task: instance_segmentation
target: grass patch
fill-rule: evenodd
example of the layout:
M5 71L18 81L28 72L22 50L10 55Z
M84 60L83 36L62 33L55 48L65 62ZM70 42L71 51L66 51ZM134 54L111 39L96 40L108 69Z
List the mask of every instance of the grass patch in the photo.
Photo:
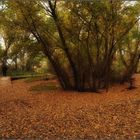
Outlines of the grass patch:
M45 75L37 75L33 77L27 77L24 81L28 83L38 81L47 80L51 80L56 79L56 76L54 75L49 74Z
M24 81L27 83L33 82L37 81L48 80L47 76L42 76L44 77L36 77L26 78Z
M60 86L55 83L50 83L52 82L45 84L41 84L33 86L30 88L30 91L36 92L40 92L49 91L56 90L60 89Z

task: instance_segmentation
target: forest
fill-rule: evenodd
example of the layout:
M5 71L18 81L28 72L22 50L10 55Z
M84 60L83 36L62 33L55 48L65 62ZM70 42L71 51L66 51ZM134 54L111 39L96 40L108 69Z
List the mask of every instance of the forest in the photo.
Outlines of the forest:
M110 84L117 82L125 82L130 80L133 74L137 71L140 57L140 39L139 41L140 33L139 17L140 11L139 7L140 3L138 2L134 4L120 0L111 1L107 0L99 2L97 1L88 2L73 1L62 1L58 2L53 0L52 1L38 0L27 0L21 1L19 0L1 1L0 28L1 34L5 47L1 52L1 64L6 65L8 58L13 68L18 69L17 62L21 60L21 66L23 70L25 69L28 71L33 69L33 66L37 65L42 57L47 58L57 77L63 89L67 90L86 91L97 91L102 88L108 89Z
M27 98L35 98L37 101L36 97L27 93L39 88L39 93L49 85L49 90L43 92L47 93L37 95L40 101L42 96L51 107L55 106L57 103L60 108L61 93L63 98L62 108L57 109L60 111L65 106L65 102L67 102L68 106L74 108L73 100L77 105L77 109L81 105L86 109L84 105L88 104L87 110L95 103L92 99L107 100L117 102L122 99L126 101L136 99L138 108L139 98L140 64L140 1L138 0L133 1L121 0L0 0L0 79L7 77L8 81L7 84L0 84L0 91L2 97L0 100L9 100L8 94L16 98L10 105L28 106ZM20 134L16 130L11 134L12 131L4 131L0 130L0 138L19 138ZM75 127L76 137L71 130L66 134L66 139L78 139L78 133L82 134L82 130L77 132ZM59 136L54 137L53 133L50 137L47 130L46 135L36 133L37 137L40 135L44 138L49 135L48 139L57 139L58 137L61 139L65 139L59 132L58 130ZM137 128L134 132L138 139L140 138L140 132ZM23 134L23 137L31 138L33 133ZM132 139L136 137L132 134L134 136L126 137L119 137L119 139ZM92 93L104 93L103 97L96 97L97 95ZM39 85L30 90L29 86L33 86L38 81ZM113 138L117 139L117 136L111 130L112 136L108 138ZM50 94L53 89L56 94L53 98ZM137 121L134 122L138 128L138 118L133 116ZM136 105L136 100L129 109L132 109ZM136 108L135 109L135 116L140 116ZM8 83L12 84L13 88L8 89L4 87L11 87ZM100 136L96 139L107 138L109 137ZM130 95L127 94L127 92L133 93L134 98ZM18 90L22 93L19 98ZM82 103L79 105L74 99ZM90 137L85 137L82 139L90 139ZM38 103L32 103L37 107ZM87 135L94 132L87 132ZM121 92L126 92L121 96ZM117 94L112 95L113 91ZM92 139L97 137L90 136ZM69 103L68 98L70 99L71 104ZM50 80L51 85L48 84ZM108 118L107 113L105 116ZM65 93L68 95L63 95ZM54 101L49 101L49 99ZM42 113L40 110L38 112ZM107 135L107 130L105 132Z

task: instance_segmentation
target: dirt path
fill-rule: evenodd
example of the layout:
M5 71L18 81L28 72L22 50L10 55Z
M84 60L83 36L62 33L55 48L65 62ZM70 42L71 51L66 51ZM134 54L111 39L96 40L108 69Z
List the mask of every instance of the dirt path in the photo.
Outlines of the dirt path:
M94 94L96 93L87 93L67 92L60 90L49 91L40 93L32 92L28 89L33 86L48 83L47 81L41 81L26 83L23 80L15 81L9 87L9 80L3 79L1 83L4 86L0 86L0 138L7 139L38 139L45 140L43 139L54 140L60 139L73 140L90 140L94 139L101 140L108 140L112 139L117 140L134 140L140 138L140 85L140 75L137 75L137 79L136 82L137 88L133 90L126 90L127 85L119 85L112 87L108 93Z
M11 78L9 77L0 77L0 86L3 87L8 86L6 85L10 86L11 84Z

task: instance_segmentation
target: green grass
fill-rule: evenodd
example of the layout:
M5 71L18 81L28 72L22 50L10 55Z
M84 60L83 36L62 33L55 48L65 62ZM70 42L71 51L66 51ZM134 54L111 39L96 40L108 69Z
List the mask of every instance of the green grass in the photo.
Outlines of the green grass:
M18 76L33 76L39 74L35 72L21 71L10 71L12 72L9 72L6 74L13 77Z
M30 83L28 82L32 82L42 80L56 79L56 76L51 74L25 74L21 75L17 75L11 76L12 80L15 80L24 79L24 81Z
M37 81L48 80L47 76L41 76L39 77L30 77L25 79L24 81L27 83L33 82Z
M30 91L37 92L42 92L55 90L60 89L60 86L55 83L50 82L50 83L45 84L41 84L33 86L30 88Z
M29 83L32 82L43 80L51 80L56 79L56 76L51 74L46 74L48 75L38 75L31 77L27 77L25 80L25 82Z

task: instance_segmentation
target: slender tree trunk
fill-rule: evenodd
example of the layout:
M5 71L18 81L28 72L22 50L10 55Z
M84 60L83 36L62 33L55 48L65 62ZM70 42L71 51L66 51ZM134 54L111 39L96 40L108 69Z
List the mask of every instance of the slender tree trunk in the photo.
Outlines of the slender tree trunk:
M69 49L66 43L65 38L63 34L63 32L61 26L59 22L58 17L56 13L55 9L53 9L51 2L49 2L49 6L50 6L52 12L52 16L56 25L59 35L63 48L64 51L68 59L69 63L71 67L72 72L74 77L74 81L75 89L78 89L78 72L75 64L73 60L72 61L72 57L69 51Z

